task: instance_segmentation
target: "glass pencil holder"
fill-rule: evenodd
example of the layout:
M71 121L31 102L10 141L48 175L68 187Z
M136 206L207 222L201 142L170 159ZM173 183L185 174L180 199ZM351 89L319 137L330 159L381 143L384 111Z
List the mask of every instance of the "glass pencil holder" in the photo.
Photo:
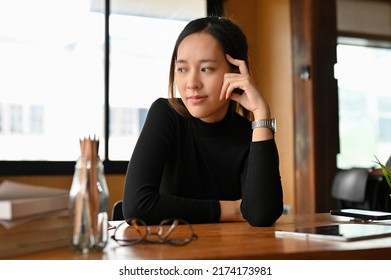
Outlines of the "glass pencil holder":
M73 251L85 253L101 251L104 249L108 241L108 216L109 194L107 183L105 177L103 164L98 156L95 161L84 156L80 156L76 163L73 179L70 191L69 207L72 229L71 247Z

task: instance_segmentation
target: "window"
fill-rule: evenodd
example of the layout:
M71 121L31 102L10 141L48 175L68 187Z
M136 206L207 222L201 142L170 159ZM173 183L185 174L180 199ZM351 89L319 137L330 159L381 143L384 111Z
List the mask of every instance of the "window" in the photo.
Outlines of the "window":
M11 0L0 2L0 74L2 82L0 84L0 103L4 107L3 120L4 129L0 135L0 160L16 161L20 160L27 161L74 161L79 154L78 140L83 134L93 132L103 136L104 68L103 62L104 30L104 14L94 11L87 0Z
M10 107L10 134L23 134L23 128L22 124L23 122L23 115L22 106L18 104L12 104Z
M30 109L29 119L30 121L29 129L30 134L35 134L40 135L38 134L43 134L44 122L44 110L43 106L39 105L32 105Z
M336 78L338 79L339 95L339 103L340 153L337 159L337 168L368 167L376 166L374 155L378 157L380 161L385 163L391 155L391 82L389 76L391 72L391 49L385 48L339 44L337 48L337 57Z
M206 16L207 12L216 14L222 12L222 1L190 0L147 0L143 1L131 0L9 0L0 2L0 75L2 79L0 86L0 172L11 175L21 169L33 173L72 173L74 162L79 154L78 139L88 134L98 135L101 141L99 154L104 159L106 172L116 172L116 166L120 166L120 172L124 172L151 103L155 98L167 96L169 60L176 37L187 22L194 18Z

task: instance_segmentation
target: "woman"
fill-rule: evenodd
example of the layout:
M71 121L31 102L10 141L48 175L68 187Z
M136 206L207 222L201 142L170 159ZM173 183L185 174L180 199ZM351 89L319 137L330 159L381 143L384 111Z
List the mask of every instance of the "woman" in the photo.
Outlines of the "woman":
M270 118L269 106L252 81L248 69L248 49L246 37L238 26L227 18L207 17L192 21L187 25L178 37L171 60L169 88L169 99L157 99L152 105L128 166L123 197L123 211L125 219L132 217L141 219L150 224L156 224L166 218L179 217L191 223L203 223L233 221L245 221L254 226L270 226L279 218L283 210L283 197L279 169L278 154L274 139L274 132ZM176 97L175 88L179 90L180 98ZM255 119L252 130L252 122L246 116Z

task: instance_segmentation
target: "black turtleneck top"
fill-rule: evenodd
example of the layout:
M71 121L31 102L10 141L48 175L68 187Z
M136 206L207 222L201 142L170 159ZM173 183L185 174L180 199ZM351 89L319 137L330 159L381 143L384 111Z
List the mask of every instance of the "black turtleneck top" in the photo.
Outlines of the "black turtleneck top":
M152 104L128 166L123 197L123 211L125 219L136 216L149 224L156 224L165 218L180 217L191 223L205 223L218 222L220 217L219 200L235 200L242 199L241 210L244 218L253 226L270 226L279 218L283 210L283 198L279 167L278 154L274 139L264 141L252 142L251 122L230 109L222 121L215 123L206 123L196 118L182 116L173 109L167 99L160 98Z

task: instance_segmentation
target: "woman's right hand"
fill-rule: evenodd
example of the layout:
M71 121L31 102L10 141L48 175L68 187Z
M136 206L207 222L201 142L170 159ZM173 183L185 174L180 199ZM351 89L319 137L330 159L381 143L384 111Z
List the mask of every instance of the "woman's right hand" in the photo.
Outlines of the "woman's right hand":
M228 62L238 67L239 72L231 73L226 73L224 77L224 81L220 95L220 99L231 99L237 102L250 111L253 112L255 119L265 119L270 118L270 111L269 106L263 96L256 87L251 77L245 61L233 58L227 54L226 57ZM241 94L235 93L233 90L238 88L244 92Z

